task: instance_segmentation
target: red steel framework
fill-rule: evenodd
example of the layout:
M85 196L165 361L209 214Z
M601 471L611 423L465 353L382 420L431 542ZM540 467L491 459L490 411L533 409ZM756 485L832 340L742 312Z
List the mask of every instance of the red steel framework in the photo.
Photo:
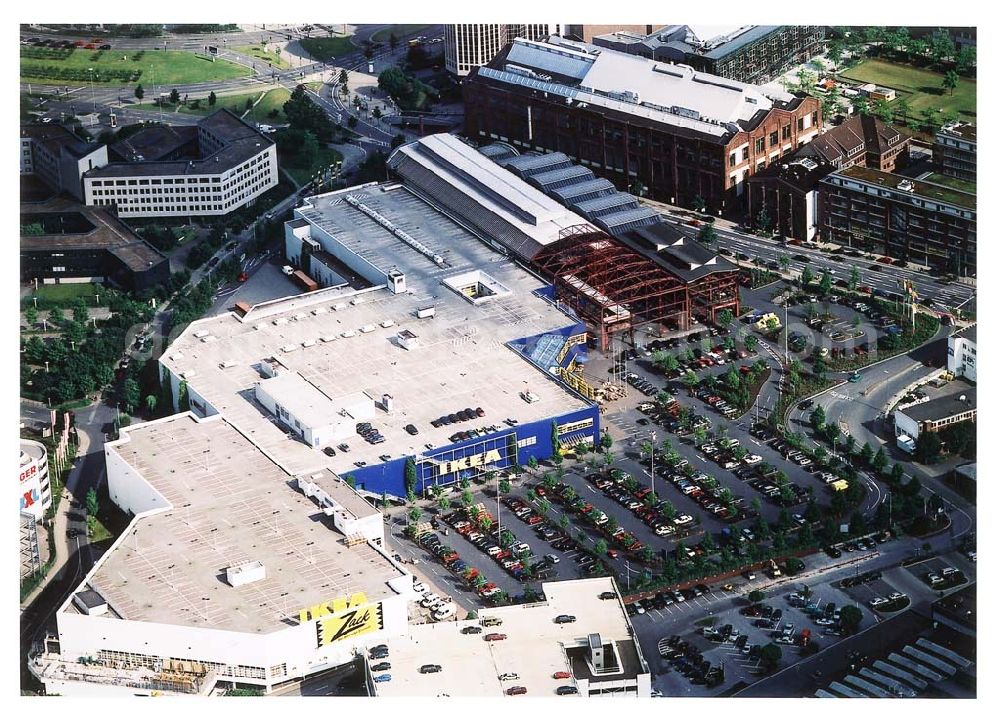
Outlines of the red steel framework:
M714 322L717 311L727 307L739 309L737 272L714 273L689 284L648 258L589 225L576 225L564 229L556 242L546 246L532 258L532 263L545 275L553 278L557 298L568 305L596 330L603 352L609 349L611 334L621 331L630 332L634 344L634 329L637 324L660 323L687 329L692 311L700 310Z

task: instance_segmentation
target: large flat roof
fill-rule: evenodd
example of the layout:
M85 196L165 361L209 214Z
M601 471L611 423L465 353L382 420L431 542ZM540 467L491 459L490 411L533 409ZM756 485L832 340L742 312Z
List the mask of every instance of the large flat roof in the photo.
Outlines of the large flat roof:
M976 403L977 395L975 387L970 386L965 389L946 396L935 398L923 403L898 411L904 414L915 422L932 421L939 421L969 411L976 410Z
M534 88L566 97L570 102L589 103L720 137L740 129L740 123L751 123L759 112L770 110L775 102L786 103L794 100L794 96L784 91L766 92L760 87L696 71L687 66L671 64L553 36L546 41L532 41L519 38L487 66L476 71L478 75L497 81Z
M527 695L553 697L558 686L574 684L574 679L554 679L553 674L559 671L575 672L586 679L609 680L645 672L621 600L600 600L599 593L618 590L610 577L543 583L544 602L479 611L480 618L497 617L503 621L499 627L484 627L482 634L461 634L462 627L479 624L479 620L412 625L407 636L388 642L392 681L375 684L376 694L385 697L502 695L510 686L525 686ZM586 646L589 634L601 635L602 644L617 643L624 673L598 677L580 672L579 664L565 652L567 647ZM441 673L421 674L418 669L425 664L441 664ZM556 624L553 619L562 613L577 617L574 623ZM483 638L489 632L504 633L507 639L487 643ZM499 675L510 672L517 673L517 681L499 681Z
M853 166L833 173L827 179L839 176L883 187L898 196L906 196L910 195L932 200L959 208L976 211L976 195L942 185L932 183L925 181L915 180L890 173L861 166ZM912 191L908 192L898 189L899 184L905 180L912 184Z
M394 295L383 287L361 291L298 296L251 311L244 319L229 313L192 323L160 360L176 374L187 373L190 387L293 472L328 466L341 473L351 472L356 460L378 465L381 454L399 457L424 453L429 442L434 448L450 445L453 432L498 424L510 416L522 423L560 415L589 405L505 345L510 341L572 326L577 322L533 293L546 284L478 240L475 236L397 183L354 188L313 198L295 212L314 227L314 239L321 240L320 228L384 273L395 267L406 275L407 292ZM385 393L393 396L392 412L377 410L369 421L383 433L387 442L372 446L356 435L347 440L351 451L330 458L290 437L253 398L252 386L263 378L255 366L272 357L334 399L363 391L378 401ZM475 305L442 281L476 271L487 274L511 292ZM441 267L345 200L347 194L355 197L443 259ZM478 420L433 429L431 419L479 406L486 414ZM402 329L416 334L418 347L407 351L396 339ZM417 310L434 307L432 318L417 319ZM539 400L528 404L519 393L529 389ZM413 423L419 432L413 437L402 428Z
M79 251L106 251L112 253L130 270L140 272L167 261L167 257L147 243L108 211L100 208L88 206L64 197L56 197L40 203L22 203L20 208L22 215L62 215L77 214L90 223L86 232L72 232L60 234L20 235L20 248L22 252L35 252L46 253L58 250Z
M130 620L265 634L298 624L298 610L338 597L362 591L372 600L395 595L388 582L405 574L367 543L347 547L342 536L315 503L297 490L295 481L226 420L218 416L201 421L188 413L122 430L122 439L107 445L147 481L171 506L134 520L115 546L99 560L87 583L107 600L115 616ZM264 564L267 578L235 588L225 582L225 568L255 561Z

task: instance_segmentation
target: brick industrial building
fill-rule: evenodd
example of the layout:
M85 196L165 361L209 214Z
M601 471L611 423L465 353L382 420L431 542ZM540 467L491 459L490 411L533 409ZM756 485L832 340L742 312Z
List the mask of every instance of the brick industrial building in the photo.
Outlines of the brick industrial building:
M687 25L669 25L644 35L627 30L606 33L593 38L594 45L662 61L687 64L699 71L747 83L767 83L795 64L804 62L819 52L824 35L823 27L815 25L744 26L734 27Z
M786 159L751 177L748 187L748 212L755 219L763 209L778 234L809 241L814 237L821 223L818 213L819 180L835 171L855 166L866 167L891 173L903 169L909 162L910 136L872 116L853 116L840 125L817 137Z
M856 166L829 174L819 182L819 208L822 235L829 241L923 264L939 272L968 276L976 275L976 198L974 194L924 181L913 180L867 168Z
M466 136L477 142L505 141L522 150L562 152L615 183L619 189L641 188L651 198L687 205L700 196L710 209L737 213L742 210L745 180L816 137L823 127L819 100L779 91L769 92L754 86L631 55L553 37L544 42L516 39L486 66L473 70L464 83Z

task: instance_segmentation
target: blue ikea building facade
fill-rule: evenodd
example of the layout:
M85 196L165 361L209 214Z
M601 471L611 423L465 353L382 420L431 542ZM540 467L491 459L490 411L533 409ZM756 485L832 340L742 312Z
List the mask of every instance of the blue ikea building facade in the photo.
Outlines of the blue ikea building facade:
M501 470L518 465L527 465L531 458L542 461L554 455L557 449L553 444L554 437L563 448L581 443L595 447L600 441L600 421L599 406L585 399L587 405L555 416L509 426L456 443L433 449L415 456L397 458L381 464L359 468L341 474L344 478L353 477L357 489L380 495L384 493L401 498L406 496L405 470L408 459L415 463L417 474L415 493L421 495L434 485L448 486L466 478L471 479L491 470ZM509 349L517 353L573 397L584 399L556 378L557 369L585 359L586 344L576 344L569 352L561 352L569 339L584 332L583 324L578 323L531 337L522 338L506 343Z

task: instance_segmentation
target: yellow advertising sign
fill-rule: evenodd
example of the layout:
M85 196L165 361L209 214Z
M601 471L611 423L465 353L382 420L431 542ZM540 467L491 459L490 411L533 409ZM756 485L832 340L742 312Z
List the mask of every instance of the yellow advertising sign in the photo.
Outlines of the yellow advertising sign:
M444 475L456 472L460 470L473 468L482 466L491 462L498 462L502 459L499 451L494 449L483 453L468 456L450 461L441 462L437 463L438 471L439 475Z
M353 608L367 603L367 597L362 591L349 596L337 598L308 608L304 608L299 611L299 621L304 624L310 620L318 620L324 617L338 614L350 608Z
M587 428L592 427L594 423L592 416L584 419L560 425L557 426L557 432L560 436L566 434Z
M324 617L316 621L318 648L326 645L379 630L383 628L383 617L382 602L352 608L338 615Z

